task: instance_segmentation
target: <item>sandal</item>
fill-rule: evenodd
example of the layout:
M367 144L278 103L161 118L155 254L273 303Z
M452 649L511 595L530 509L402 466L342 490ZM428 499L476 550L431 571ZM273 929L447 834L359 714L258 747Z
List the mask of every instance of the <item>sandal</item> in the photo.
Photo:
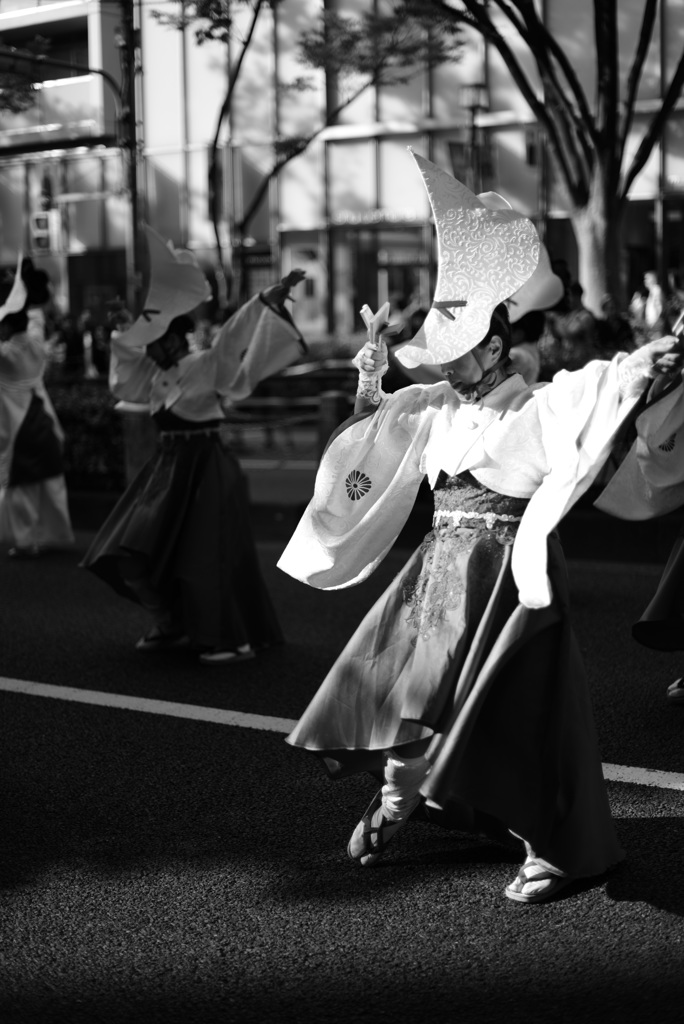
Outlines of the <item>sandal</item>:
M669 703L684 703L684 677L677 679L667 687L666 697Z
M202 664L213 665L221 665L238 662L254 658L256 654L250 645L243 645L235 649L222 649L218 648L200 653L199 660Z
M374 797L354 831L348 844L347 851L349 857L363 866L372 866L380 859L389 841L394 835L406 822L407 818L400 821L393 821L385 816L382 805L382 789Z
M573 878L569 876L561 876L547 869L532 858L528 858L520 869L518 875L505 889L505 895L509 898L516 901L529 904L542 902L552 898L562 889L572 882ZM537 887L526 892L525 888L533 886Z
M8 557L15 560L31 560L39 557L41 553L39 546L35 544L27 546L19 546L11 547L7 552Z
M189 638L184 634L177 632L168 632L164 631L158 626L154 624L147 633L136 642L135 649L143 651L151 651L175 648L185 646L189 643Z

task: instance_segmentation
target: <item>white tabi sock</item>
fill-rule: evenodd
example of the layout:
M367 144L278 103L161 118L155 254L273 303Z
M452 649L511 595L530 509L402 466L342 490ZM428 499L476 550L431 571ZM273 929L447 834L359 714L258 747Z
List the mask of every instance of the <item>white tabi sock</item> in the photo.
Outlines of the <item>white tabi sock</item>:
M389 751L385 769L385 784L382 788L382 803L385 816L393 821L404 821L420 803L420 789L430 770L430 764L424 756L413 758L402 757L397 751Z

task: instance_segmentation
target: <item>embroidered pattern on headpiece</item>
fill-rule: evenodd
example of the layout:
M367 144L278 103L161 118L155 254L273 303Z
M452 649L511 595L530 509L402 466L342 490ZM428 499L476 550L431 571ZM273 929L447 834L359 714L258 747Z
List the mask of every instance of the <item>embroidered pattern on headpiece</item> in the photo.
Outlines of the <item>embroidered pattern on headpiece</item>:
M210 297L209 284L193 253L186 250L177 250L149 226L145 225L150 261L148 288L143 308L134 324L121 334L119 340L123 346L134 349L142 349L163 336L169 325L176 317L189 314L201 303Z
M503 200L489 206L454 177L421 156L413 154L424 181L434 216L438 247L438 277L432 306L421 329L413 340L397 347L395 353L399 361L407 366L446 363L467 353L486 336L494 308L519 290L534 273L540 258L540 241L535 227L530 219L514 210Z

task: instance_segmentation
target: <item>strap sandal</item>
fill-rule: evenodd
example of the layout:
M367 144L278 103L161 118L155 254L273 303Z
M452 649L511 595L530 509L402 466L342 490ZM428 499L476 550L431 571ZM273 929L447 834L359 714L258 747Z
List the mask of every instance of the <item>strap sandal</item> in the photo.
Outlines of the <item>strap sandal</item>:
M680 703L684 704L684 677L676 679L672 684L668 685L666 696L669 703Z
M173 649L189 645L189 639L187 635L176 631L170 632L163 631L159 626L154 625L147 633L136 642L135 649L142 651L153 651Z
M374 797L354 831L348 844L347 851L349 858L364 866L372 866L380 860L388 843L394 835L407 821L408 817L399 821L393 821L385 816L382 805L382 789Z
M41 555L41 551L38 545L22 546L15 546L10 548L7 552L8 557L15 560L29 560L37 558Z
M532 858L528 858L521 867L517 876L505 889L505 895L509 898L516 901L529 904L544 902L556 896L559 892L574 880L571 876L561 876L552 872Z
M222 649L218 648L200 653L199 658L200 663L207 665L226 665L255 658L255 653L250 645L243 645L234 649Z

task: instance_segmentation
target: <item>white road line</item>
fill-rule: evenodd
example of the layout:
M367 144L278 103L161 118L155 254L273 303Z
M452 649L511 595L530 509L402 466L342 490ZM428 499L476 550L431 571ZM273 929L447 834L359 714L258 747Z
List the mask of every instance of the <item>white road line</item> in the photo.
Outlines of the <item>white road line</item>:
M0 691L12 692L31 696L44 697L104 707L149 713L225 725L269 731L286 734L294 728L296 720L259 715L201 706L128 696L0 677ZM604 778L611 781L678 790L684 790L684 774L603 763Z
M684 774L608 764L603 763L603 773L605 780L652 786L662 788L684 790Z
M0 690L33 696L44 697L105 707L137 711L226 725L245 727L284 733L290 733L297 721L287 719L237 712L215 708L114 694L6 678L0 677Z

